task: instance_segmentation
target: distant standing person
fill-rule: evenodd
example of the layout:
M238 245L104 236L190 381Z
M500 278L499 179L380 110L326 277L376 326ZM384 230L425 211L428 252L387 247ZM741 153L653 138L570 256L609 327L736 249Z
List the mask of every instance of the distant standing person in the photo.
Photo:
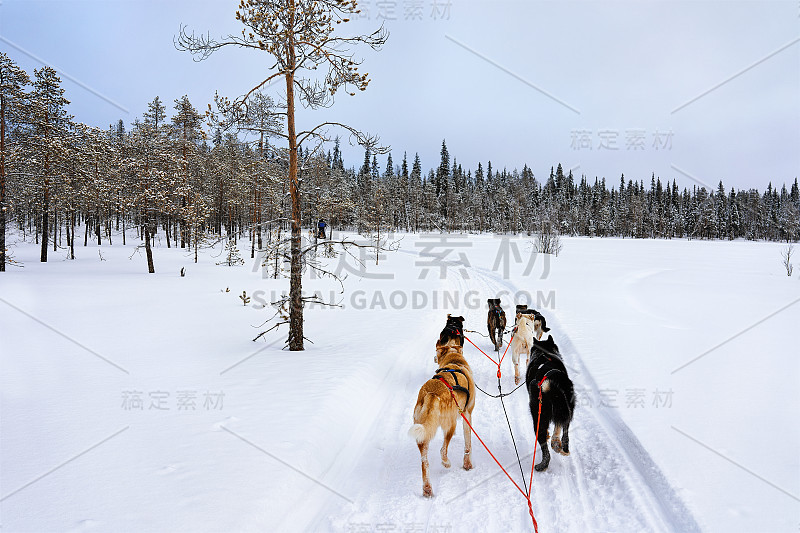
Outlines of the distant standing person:
M326 238L326 229L327 225L324 220L325 219L320 219L318 225L318 237L324 239Z

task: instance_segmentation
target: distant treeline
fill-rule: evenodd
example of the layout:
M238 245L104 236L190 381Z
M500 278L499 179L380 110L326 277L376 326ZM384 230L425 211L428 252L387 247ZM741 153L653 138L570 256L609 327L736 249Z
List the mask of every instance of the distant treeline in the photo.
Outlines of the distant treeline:
M36 70L32 81L6 56L0 53L0 175L3 236L8 223L42 244L42 261L47 261L47 246L75 248L76 242L125 240L125 227L136 227L144 239L163 233L168 246L196 247L207 238L222 235L252 236L254 248L282 242L281 234L289 225L286 150L269 143L269 128L249 137L215 128L209 136L204 129L204 118L185 97L175 99L171 118L157 96L127 129L121 120L104 131L77 123L68 115L60 79L49 66ZM387 230L469 232L536 232L544 223L565 235L606 236L646 238L753 239L794 242L800 238L800 194L796 177L790 188L768 186L766 191L726 189L721 181L715 190L696 185L690 190L651 175L649 182L621 178L615 183L565 173L559 163L546 177L536 178L527 165L520 171L493 168L491 163L464 170L442 142L440 164L424 173L418 154L410 163L405 153L397 165L390 154L381 162L367 150L361 167L346 167L337 141L333 146L305 146L300 149L302 206L301 217L307 227L324 218L331 227L370 233ZM273 107L266 98L261 120Z

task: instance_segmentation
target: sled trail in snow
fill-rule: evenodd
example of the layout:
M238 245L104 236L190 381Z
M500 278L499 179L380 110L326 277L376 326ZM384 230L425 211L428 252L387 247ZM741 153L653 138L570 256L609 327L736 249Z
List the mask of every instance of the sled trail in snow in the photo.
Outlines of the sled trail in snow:
M450 469L442 467L438 452L443 439L440 431L432 442L429 454L431 483L436 497L428 500L421 495L420 457L415 443L407 435L417 390L434 372L433 346L438 328L430 337L411 331L396 354L398 359L381 384L380 405L371 405L366 411L378 416L350 441L344 467L330 480L355 502L331 501L304 524L314 530L353 531L369 530L452 531L462 530L503 531L533 530L525 499L514 487L477 440L473 437L473 470L467 472L462 469L463 435L459 427L449 447ZM571 455L566 457L553 453L548 471L534 474L532 494L533 509L541 532L630 531L700 531L698 524L647 452L612 408L582 406L579 398L570 432ZM500 400L479 393L472 421L476 431L521 487L519 468ZM463 294L475 290L483 301L502 293L509 329L513 324L515 303L509 299L521 289L487 269L469 268L470 280L453 275L445 288ZM523 471L529 476L535 440L527 393L524 386L504 400L522 461ZM577 390L598 393L598 387L583 364L568 335L561 328L555 310L543 309ZM493 394L497 392L496 366L467 341L464 348L479 387ZM486 309L465 310L465 328L482 332L486 329ZM513 367L509 354L502 362L503 392L514 390ZM487 338L469 333L469 338L489 355L498 358ZM438 311L437 328L444 324L446 311Z

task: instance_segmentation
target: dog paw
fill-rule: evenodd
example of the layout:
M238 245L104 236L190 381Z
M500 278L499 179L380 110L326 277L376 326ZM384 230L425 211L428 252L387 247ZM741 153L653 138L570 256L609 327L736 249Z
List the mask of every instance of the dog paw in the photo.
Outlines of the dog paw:
M520 382L520 378L519 376L515 376L515 385L518 385Z
M434 496L431 485L425 485L427 486L423 486L423 496L427 498L431 498Z
M546 464L543 460L542 462L536 465L535 466L535 470L539 472L543 472L547 469L549 465L549 460Z
M472 461L467 458L466 457L464 461L463 468L466 470L471 470L473 467L472 463L470 462Z
M451 463L449 460L445 459L442 460L442 464L445 468L449 468L451 467Z
M562 453L562 443L560 439L560 438L554 436L551 440L551 447L554 451L558 453Z
M569 451L559 450L558 454L559 453L564 456L569 456L570 454L570 452Z

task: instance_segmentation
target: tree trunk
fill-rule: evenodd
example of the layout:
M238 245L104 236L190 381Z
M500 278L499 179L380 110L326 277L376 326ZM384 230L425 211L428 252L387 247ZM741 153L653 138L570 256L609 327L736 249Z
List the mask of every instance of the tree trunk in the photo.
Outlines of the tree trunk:
M97 238L98 244L99 247L102 243L101 242L100 221L100 212L99 208L96 208L96 223L95 230Z
M56 252L57 250L58 242L60 238L60 230L59 221L57 217L57 210L58 209L54 208L53 227L53 251Z
M290 276L290 317L288 345L291 351L304 351L302 286L301 225L300 195L298 177L298 167L297 138L295 124L294 78L293 70L295 63L295 53L292 33L289 33L289 40L287 47L289 54L288 68L286 76L287 102L287 122L289 146L289 174L290 196L292 203L290 253L291 257ZM289 27L293 27L294 19L295 1L289 0Z
M222 230L224 214L223 195L223 186L224 185L220 184L220 190L218 199L217 212L217 231L221 237L222 235Z
M186 228L185 217L181 215L180 226L180 245L181 249L186 248ZM181 201L182 203L182 207L186 207L186 200L184 196Z
M75 233L75 212L73 211L70 218L71 233L71 237L69 241L70 249L70 259L73 260L75 259L74 249Z
M274 274L273 278L278 279L279 267L280 245L282 228L282 224L278 224L276 232L275 251L275 263Z
M0 99L0 272L4 272L6 263L5 246L6 216L5 197L5 103L5 98Z
M255 258L255 237L256 227L257 195L257 189L254 189L253 198L253 208L252 225L250 233L251 245L251 259Z
M2 166L0 162L0 273L5 271L6 258L5 253L5 230L6 226L5 193L5 183Z
M48 220L49 212L49 193L47 184L45 179L42 220L42 236L40 262L47 262L49 229ZM48 169L46 163L45 168L45 173L47 173Z
M262 224L261 193L259 190L257 194L258 199L257 206L258 209L257 214L257 232L258 246L259 250L263 249L262 234Z
M152 251L150 240L150 235L149 224L145 223L145 245L147 261L148 269L149 274L155 273Z
M109 208L107 213L106 222L106 237L109 245L113 245L112 238L112 222L113 218L111 208L109 203Z

